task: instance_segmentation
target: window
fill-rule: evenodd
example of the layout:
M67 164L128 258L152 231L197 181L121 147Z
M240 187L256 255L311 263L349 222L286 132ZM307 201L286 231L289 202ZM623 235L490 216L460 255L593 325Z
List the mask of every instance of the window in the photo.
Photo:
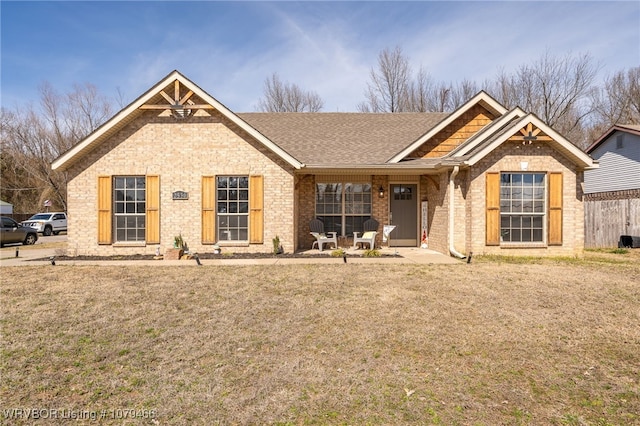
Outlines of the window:
M501 173L500 178L500 234L502 242L526 243L531 242L544 242L545 216L546 208L545 185L545 174L539 173Z
M397 185L393 187L394 192L393 194L394 200L412 200L412 188L409 186L399 185Z
M348 183L341 182L337 183L316 183L316 217L324 222L324 226L325 232L336 232L340 235L348 236L353 235L353 232L362 232L364 222L371 217L372 206L372 189L370 183Z
M220 241L249 241L249 176L219 176L216 178L217 232L217 239Z
M138 241L145 241L146 221L146 179L142 176L130 176L126 177L114 177L113 185L114 195L114 209L115 241L119 242Z
M616 137L616 149L623 149L624 145L624 134L618 134Z

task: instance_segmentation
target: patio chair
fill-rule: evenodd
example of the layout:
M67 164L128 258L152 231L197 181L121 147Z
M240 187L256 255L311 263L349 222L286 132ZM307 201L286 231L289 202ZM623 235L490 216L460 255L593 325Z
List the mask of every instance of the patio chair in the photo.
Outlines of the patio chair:
M328 244L332 243L337 250L338 245L337 238L337 232L324 232L324 225L322 221L318 219L313 219L310 223L310 229L312 234L316 240L313 242L312 247L317 246L322 253L324 244Z
M375 248L375 240L379 223L373 218L367 220L363 223L363 227L364 231L362 236L358 237L359 232L354 232L354 243L353 248L356 249L359 242L364 249L364 244L368 243L371 250Z

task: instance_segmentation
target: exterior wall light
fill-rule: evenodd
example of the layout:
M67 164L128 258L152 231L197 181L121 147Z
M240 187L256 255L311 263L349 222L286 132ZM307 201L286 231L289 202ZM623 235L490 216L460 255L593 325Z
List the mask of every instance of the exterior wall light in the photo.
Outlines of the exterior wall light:
M170 108L173 117L179 120L182 120L188 118L191 114L191 109L186 109L183 105L177 104L173 105L172 104Z
M378 190L378 194L379 198L384 198L385 191L382 185L381 185Z

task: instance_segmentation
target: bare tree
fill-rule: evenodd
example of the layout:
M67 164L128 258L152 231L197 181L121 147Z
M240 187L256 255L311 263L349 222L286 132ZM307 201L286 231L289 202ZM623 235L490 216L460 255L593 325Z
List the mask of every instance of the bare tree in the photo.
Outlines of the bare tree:
M436 84L422 65L413 77L409 59L399 46L392 50L386 48L379 54L377 68L371 69L370 78L365 94L366 100L358 105L358 110L362 112L440 112L451 111L463 104L467 100L477 93L477 85L471 81L465 80L457 85L441 82Z
M411 71L408 58L404 55L400 46L392 50L386 48L378 55L378 65L377 69L372 68L370 72L371 81L367 84L367 88L365 94L366 101L358 105L358 110L362 112L401 112L409 110L409 95L411 87Z
M500 73L489 91L502 103L508 107L519 106L526 110L534 113L561 133L577 142L585 120L592 111L588 96L599 69L594 63L589 54L584 54L576 56L569 54L563 57L556 57L547 52L536 61L520 66L516 72L512 74Z
M595 89L592 93L592 102L594 106L595 114L595 121L602 124L606 127L617 124L640 124L640 67L635 67L625 71L620 71L616 73L611 77L606 79L603 88Z
M266 79L264 85L264 97L259 100L258 107L258 111L269 112L317 112L323 110L324 102L316 92L302 90L299 86L281 81L277 73L273 73L272 76Z
M25 213L39 209L45 199L51 199L55 208L66 209L66 190L67 178L66 173L51 170L50 164L56 158L94 130L111 115L111 106L107 98L99 95L95 87L91 85L75 86L73 92L65 95L59 94L47 82L40 87L40 109L31 106L13 111L1 110L0 135L2 139L2 194L14 205L18 202Z
M474 81L466 80L466 79L461 82L451 87L451 93L450 93L448 106L449 110L454 110L461 106L481 91L480 87Z

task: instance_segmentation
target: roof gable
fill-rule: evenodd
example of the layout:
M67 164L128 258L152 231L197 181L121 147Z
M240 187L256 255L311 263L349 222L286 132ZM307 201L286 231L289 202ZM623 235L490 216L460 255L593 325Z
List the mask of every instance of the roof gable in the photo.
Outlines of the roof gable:
M467 140L466 142L459 146L448 155L451 157L461 157L471 152L489 139L495 137L505 131L511 123L525 116L526 114L523 110L517 107L498 118Z
M52 170L65 170L95 148L125 125L137 117L145 110L152 110L166 111L167 116L172 114L178 118L182 116L192 114L197 110L216 110L225 117L237 125L289 164L295 168L301 168L301 163L299 161L248 124L225 106L177 71L173 71L150 89L123 109L85 138L52 162Z
M551 144L556 149L578 166L584 169L597 168L597 164L590 156L554 130L533 114L530 113L509 122L496 132L486 129L482 132L469 150L463 151L467 154L462 156L465 160L465 164L473 166L505 142L517 140L523 143L530 143L539 142Z
M611 135L617 131L628 133L640 136L640 125L614 125L609 129L597 140L588 148L587 148L586 152L590 154L597 148L605 142Z
M455 111L449 115L419 138L389 159L388 163L397 163L404 160L417 150L428 141L454 124L458 119L464 119L464 115L469 113L479 106L496 116L501 116L508 110L485 92L481 91ZM452 150L444 150L447 153Z

